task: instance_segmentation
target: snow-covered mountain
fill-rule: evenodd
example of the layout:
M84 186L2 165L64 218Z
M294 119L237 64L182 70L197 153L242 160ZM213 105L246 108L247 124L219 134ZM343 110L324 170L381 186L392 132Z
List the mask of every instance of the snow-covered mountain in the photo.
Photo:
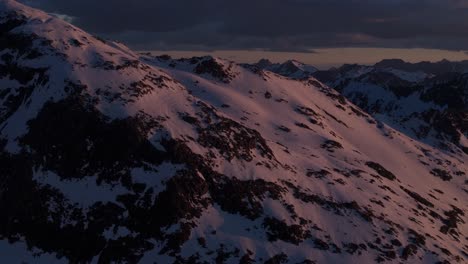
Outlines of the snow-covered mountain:
M316 79L338 91L342 95L378 120L413 138L453 153L468 152L468 74L466 70L468 66L467 61L455 62L450 62L446 60L435 62L408 63L401 60L392 59L379 62L372 66L352 64L346 64L341 67L307 73L298 78L296 74L277 73L287 78L305 80L309 78ZM251 66L266 65L262 61Z
M284 76L295 79L305 79L311 76L318 70L313 66L306 64L300 62L295 60L289 60L282 63L273 63L267 59L262 59L256 63L252 65L247 65L247 68L255 67L261 70L265 70L273 72L278 74Z
M468 62L467 60L456 62L452 62L445 59L437 62L427 62L427 61L416 63L412 63L406 62L400 59L387 59L379 62L374 65L377 68L383 69L388 68L395 69L400 71L409 72L423 72L427 74L437 75L451 72L455 72L464 73L468 72Z
M155 57L137 54L121 44L98 39L59 19L11 0L0 0L0 259L5 263L266 263L431 263L447 261L460 264L468 260L467 231L468 155L454 148L450 151L417 139L376 119L321 82L311 77L303 80L294 80L257 67L244 67L223 59L208 57L175 60L167 56Z
M378 66L347 65L337 69L317 73L316 77L323 81L341 93L345 97L380 121L385 123L413 138L457 154L461 150L468 154L468 74L457 71L447 72L435 75L422 70L414 71L406 71Z

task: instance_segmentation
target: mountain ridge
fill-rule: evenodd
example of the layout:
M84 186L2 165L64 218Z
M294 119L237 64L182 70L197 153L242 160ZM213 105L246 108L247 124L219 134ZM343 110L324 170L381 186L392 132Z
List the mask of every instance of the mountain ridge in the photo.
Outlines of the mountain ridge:
M465 62L450 62L446 60L434 63L426 62L411 64L398 59L382 60L373 66L353 64L346 64L339 68L333 68L329 70L307 73L299 79L315 78L338 91L349 100L371 114L380 121L384 122L401 132L413 138L446 150L456 152L460 150L466 153L467 149L465 143L468 135L467 122L468 113L466 107L468 90L466 86L466 73L461 67ZM296 75L280 74L286 77L296 79ZM439 74L434 74L433 68L438 68Z
M386 125L349 101L338 92L311 76L304 80L296 80L253 67L248 68L220 58L204 57L176 60L137 54L120 44L100 40L58 19L15 2L9 0L0 2L0 36L2 48L0 52L0 133L0 213L0 250L9 253L7 262L49 262L234 263L278 263L389 262L412 261L426 263L448 260L462 263L467 258L466 233L466 154L453 153L412 139Z

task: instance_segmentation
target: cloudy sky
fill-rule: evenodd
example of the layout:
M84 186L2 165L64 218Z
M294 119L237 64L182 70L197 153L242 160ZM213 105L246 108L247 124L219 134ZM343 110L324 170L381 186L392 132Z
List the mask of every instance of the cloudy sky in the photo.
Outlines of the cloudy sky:
M381 57L401 57L410 60L428 59L427 60L467 58L468 42L468 0L23 0L21 1L49 12L64 15L76 25L95 34L122 41L134 49L164 51L169 53L194 52L210 53L215 52L248 60L264 55L269 55L275 58L285 56L302 56L307 59L312 58L321 58L318 63L333 63L340 60L337 55L329 61L320 61L329 56L332 49L343 56L343 63L352 60L356 62L371 61Z

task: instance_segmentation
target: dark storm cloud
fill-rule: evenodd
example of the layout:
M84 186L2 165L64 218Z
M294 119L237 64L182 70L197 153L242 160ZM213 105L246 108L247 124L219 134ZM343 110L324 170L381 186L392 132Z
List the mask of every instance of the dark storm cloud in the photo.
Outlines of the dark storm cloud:
M308 51L314 48L327 47L377 47L432 48L466 50L468 46L468 0L270 0L192 0L30 0L24 1L50 12L69 15L74 18L74 23L84 29L107 37L119 39L138 49L195 49L199 50L222 49L262 49L274 51Z

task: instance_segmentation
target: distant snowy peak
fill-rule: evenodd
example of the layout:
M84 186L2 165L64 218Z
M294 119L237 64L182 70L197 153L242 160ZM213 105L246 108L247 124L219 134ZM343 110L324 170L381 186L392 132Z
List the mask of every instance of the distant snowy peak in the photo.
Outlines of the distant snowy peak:
M288 60L281 65L287 69L297 69L308 73L312 73L318 70L313 66L294 60Z
M262 59L253 65L260 69L267 70L286 77L294 79L305 79L311 76L317 69L311 65L305 64L295 60L289 60L283 63L272 63L266 59Z
M264 69L273 65L273 64L269 59L265 59L263 58L261 59L256 63L254 65L261 69Z
M340 80L360 78L367 74L373 74L388 73L401 80L413 83L417 83L422 82L437 75L453 73L464 73L468 72L468 61L452 62L445 60L437 62L426 62L412 63L406 62L400 59L389 59L383 60L371 66L355 64L346 64L338 68L332 68L328 70L319 70L313 66L299 62L295 60L289 60L283 63L273 63L267 59L262 59L256 63L243 65L246 67L255 67L258 69L267 70L286 77L294 79L304 79L308 77L313 76L328 84L333 85L335 81Z
M422 72L428 74L437 75L451 72L455 72L464 73L468 71L468 61L451 62L445 59L437 62L433 62L423 61L425 62L412 63L406 62L400 59L385 59L375 64L374 67L381 69L384 68L390 68L401 71L408 72Z
M338 68L334 68L327 70L319 70L313 66L302 63L294 60L290 60L283 63L271 63L269 60L263 59L256 63L251 65L245 65L248 67L255 67L259 69L270 71L288 78L297 79L306 79L312 76L332 86L337 85L337 82L349 79L364 78L367 76L376 75L382 76L386 75L390 79L399 79L406 82L417 83L433 76L432 74L425 72L421 70L417 71L406 71L398 68L369 66L354 64L346 64Z
M403 71L398 69L390 68L385 68L387 69L383 69L383 71L391 73L396 76L403 80L414 83L416 82L420 82L424 80L430 76L430 75L422 71L410 72Z
M346 64L339 68L333 68L329 70L319 71L312 74L314 76L332 86L336 86L339 83L347 80L366 79L372 80L377 79L376 81L380 83L391 82L418 83L432 77L432 75L421 71L409 72L393 68L381 68L373 66L369 66L354 64Z
M347 65L327 71L316 72L314 76L337 90L348 99L380 120L389 124L408 135L413 135L420 140L447 150L458 149L467 153L466 142L468 135L468 125L467 99L468 89L466 80L467 74L456 72L447 72L436 75L424 72L415 68L398 69L390 67L404 68L400 64L413 67L415 65L396 60L389 60L378 64L378 66Z

